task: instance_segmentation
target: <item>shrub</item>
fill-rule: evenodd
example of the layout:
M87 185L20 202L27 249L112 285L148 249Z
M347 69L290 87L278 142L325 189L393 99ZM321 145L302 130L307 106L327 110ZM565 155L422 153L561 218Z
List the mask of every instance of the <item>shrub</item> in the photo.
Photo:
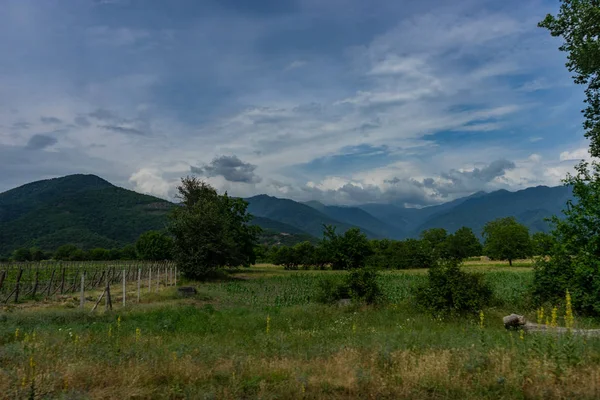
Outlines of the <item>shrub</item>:
M360 269L352 269L349 273L343 280L335 277L330 277L320 280L316 300L322 303L333 303L341 299L350 298L356 302L363 302L369 304L379 303L383 298L382 292L377 282L378 274L376 270L369 268L364 268Z
M368 304L372 304L380 302L382 298L382 292L377 282L378 274L375 269L367 268L360 269L352 269L346 279L346 285L348 289L348 292L351 298L356 301L362 301Z
M417 288L416 297L417 303L428 310L435 313L447 312L456 313L470 313L477 312L490 303L492 299L492 290L489 284L485 282L482 274L467 273L461 270L460 263L456 260L441 261L438 265L431 268L428 273L428 280L424 285Z

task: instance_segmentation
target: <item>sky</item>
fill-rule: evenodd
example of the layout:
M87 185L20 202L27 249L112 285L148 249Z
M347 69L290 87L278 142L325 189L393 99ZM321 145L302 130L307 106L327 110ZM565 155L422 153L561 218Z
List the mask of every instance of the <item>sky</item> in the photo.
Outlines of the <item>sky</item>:
M479 191L516 190L539 185L557 186L579 160L589 158L582 128L583 88L574 84L565 66L566 54L557 51L561 41L536 25L547 13L557 13L559 1L481 0L255 0L0 0L0 146L0 192L32 181L78 173L95 174L119 186L171 200L182 177L193 174L233 196L264 194L301 201L316 200L329 204L391 203L414 208L441 203Z

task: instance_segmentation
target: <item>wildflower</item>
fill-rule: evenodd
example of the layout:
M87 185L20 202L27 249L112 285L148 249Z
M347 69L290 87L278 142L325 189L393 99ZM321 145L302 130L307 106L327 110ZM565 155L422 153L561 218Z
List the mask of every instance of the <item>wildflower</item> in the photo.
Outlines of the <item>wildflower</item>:
M172 357L173 361L177 361L178 357L176 352L172 352Z
M79 335L75 335L74 342L76 344L78 344L80 340L80 336Z
M553 327L557 327L557 314L558 310L556 306L552 309L551 320L550 326Z
M524 340L524 331L522 330L520 330L520 337L519 335L520 340Z
M566 294L566 305L565 320L565 324L567 328L567 329L571 329L574 325L574 318L572 308L571 297L569 292L567 289Z
M109 339L111 336L112 338L112 325L109 325L108 334Z
M15 331L15 339L17 340L19 339L19 335L20 331L18 327Z
M29 361L29 365L31 369L34 369L35 367L35 362L33 356L31 356Z
M481 310L479 314L479 321L480 319L479 325L480 329L483 329L484 327L484 323L485 319L484 312Z
M270 317L271 316L267 315L266 324L266 334L268 335L270 332Z
M138 342L139 342L139 341L141 337L141 332L140 328L136 328L135 335L135 341Z
M537 322L538 324L542 324L544 320L544 309L542 306L541 308L537 310Z
M353 335L354 334L356 334L357 326L356 328L356 323L353 323L352 328Z
M121 323L121 318L122 317L118 316L117 323L117 329L120 329Z

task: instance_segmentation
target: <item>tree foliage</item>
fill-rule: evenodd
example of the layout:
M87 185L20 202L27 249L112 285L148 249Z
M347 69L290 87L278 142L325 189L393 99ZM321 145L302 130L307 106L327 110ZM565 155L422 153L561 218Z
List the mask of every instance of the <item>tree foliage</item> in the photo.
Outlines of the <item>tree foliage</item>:
M600 314L600 164L596 163L589 164L584 162L577 166L575 175L569 174L565 180L565 184L572 186L574 199L568 203L562 220L555 216L552 221L554 225L553 235L556 242L549 253L550 260L541 260L535 265L534 282L534 295L539 302L546 301L556 301L562 298L566 290L570 290L574 308L589 314Z
M574 74L573 78L576 84L587 85L585 90L587 107L583 110L585 118L584 127L586 136L591 140L590 147L590 153L594 156L600 156L600 0L561 0L561 8L556 16L549 14L540 22L538 26L548 29L553 37L560 37L564 40L559 50L567 53L568 60L566 64L568 70Z
M418 304L432 312L437 313L449 312L458 313L470 313L477 312L490 303L492 299L492 290L490 286L484 279L483 275L470 273L462 271L458 260L445 260L429 270L427 282L423 285L417 288L416 297Z
M483 235L485 239L484 246L484 254L495 260L508 260L511 266L513 260L526 257L531 255L531 243L528 228L517 222L514 217L506 217L497 219L489 222L484 226Z
M138 259L145 260L168 260L172 259L173 246L173 242L172 238L164 233L157 231L147 231L141 235L136 242L135 246Z
M199 279L204 278L209 274L223 267L248 266L255 262L254 248L257 243L257 236L260 228L248 224L252 217L246 212L247 203L241 199L234 199L225 194L219 195L215 189L194 177L187 177L182 179L181 183L178 187L178 196L181 201L181 206L174 208L170 217L169 231L173 238L173 257L186 277Z
M322 245L333 269L338 270L349 270L364 267L368 258L373 253L368 238L357 228L351 228L342 235L338 235L334 226L325 225L324 229Z
M465 259L469 257L480 256L483 250L482 245L473 232L471 228L466 227L462 227L455 232L455 233L448 236L446 240L445 251L446 251L445 256L452 259L461 260Z

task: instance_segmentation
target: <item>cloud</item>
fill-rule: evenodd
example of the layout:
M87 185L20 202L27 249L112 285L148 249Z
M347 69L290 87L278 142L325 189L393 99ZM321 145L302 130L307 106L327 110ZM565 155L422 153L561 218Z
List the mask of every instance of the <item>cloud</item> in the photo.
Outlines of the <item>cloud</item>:
M99 108L88 114L91 117L101 121L109 121L113 120L118 119L116 115L112 112L106 109L100 108Z
M126 127L114 125L100 125L98 126L107 130L128 135L138 135L143 136L147 134L147 133L138 129L131 127Z
M155 195L166 199L171 197L172 199L174 192L174 183L164 179L161 172L155 168L143 168L131 175L128 181L134 185L134 190L142 193Z
M586 160L590 158L591 157L590 155L587 147L583 148L576 149L572 151L565 151L560 153L560 161L579 160Z
M296 60L287 65L286 70L290 70L300 68L306 65L307 63L306 61L300 60Z
M76 124L83 127L89 127L91 124L87 118L82 116L77 116L74 120L75 124Z
M26 148L30 150L41 150L51 146L57 143L57 139L53 137L47 135L41 134L36 134L31 137L27 143Z
M42 116L40 119L40 121L44 124L58 124L62 123L62 120L58 118L54 117L46 117Z
M261 181L261 178L257 175L255 173L256 166L251 164L242 162L237 156L225 156L225 155L216 158L210 163L201 167L191 167L191 172L204 175L208 177L222 176L226 180L230 182L253 183L257 183Z

